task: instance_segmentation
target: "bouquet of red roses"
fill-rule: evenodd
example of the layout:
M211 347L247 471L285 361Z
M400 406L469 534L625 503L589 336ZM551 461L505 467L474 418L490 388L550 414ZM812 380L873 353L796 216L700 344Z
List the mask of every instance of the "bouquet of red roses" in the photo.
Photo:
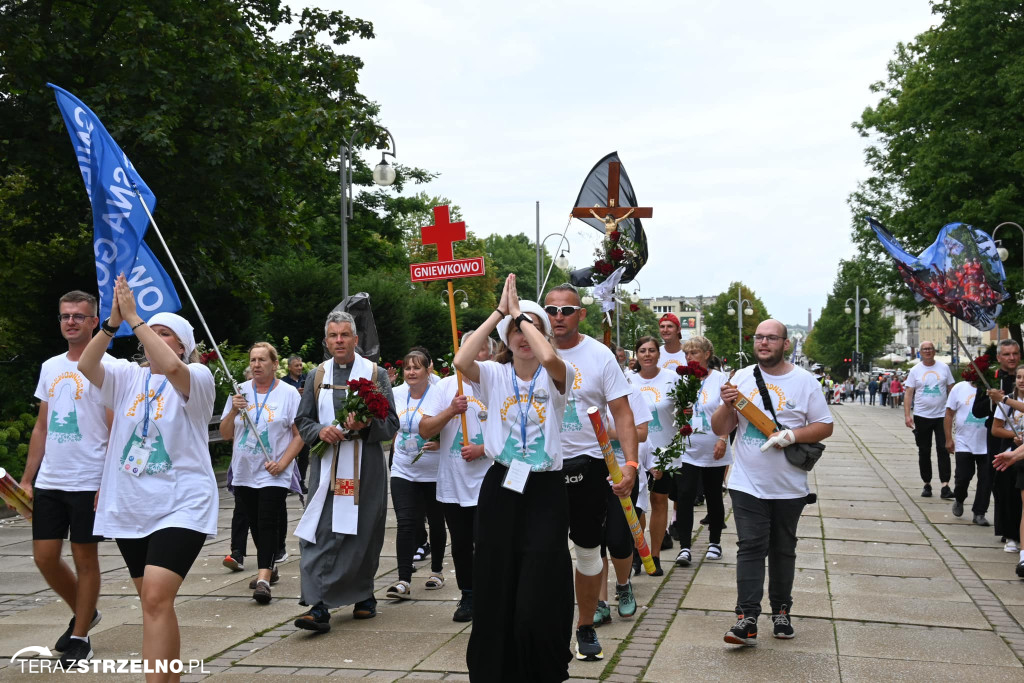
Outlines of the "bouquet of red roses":
M657 468L668 474L675 474L679 469L670 465L684 452L689 442L688 437L695 432L690 423L693 412L693 407L699 397L703 380L709 375L709 371L704 368L696 361L692 361L685 365L677 365L676 371L680 378L669 392L674 401L675 409L674 425L678 430L668 447L655 449L653 454Z
M340 412L332 424L337 425L342 425L346 422L349 415L353 415L356 422L370 422L372 418L383 419L387 417L389 405L387 400L372 379L354 379L347 383L348 391ZM321 441L310 448L311 454L321 456L326 446L325 442Z
M987 380L989 386L999 388L999 381L998 383L1000 371L998 364L994 363L996 352L995 345L990 345L986 352L971 361L961 373L962 379L969 382L978 382L982 380L978 373Z

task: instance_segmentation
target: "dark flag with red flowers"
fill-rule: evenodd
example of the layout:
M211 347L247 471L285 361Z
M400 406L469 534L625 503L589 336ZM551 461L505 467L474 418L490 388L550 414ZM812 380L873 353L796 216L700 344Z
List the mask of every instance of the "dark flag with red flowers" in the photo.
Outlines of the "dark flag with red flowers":
M631 282L648 260L648 247L645 233L639 218L629 217L620 222L616 231L609 234L603 241L603 245L592 266L573 271L570 275L570 281L574 286L591 287L596 285L594 275L598 275L597 282L601 281L619 267L624 265L625 271L619 283ZM613 152L601 159L588 174L573 207L581 208L602 207L608 200L609 163L620 161L617 153ZM617 205L623 207L638 207L637 199L628 175L620 162L619 193ZM593 217L578 218L592 227L604 237L606 229L604 221Z
M1010 296L1005 286L1005 272L997 253L997 247L989 234L965 223L950 223L942 228L935 242L915 257L904 250L881 223L868 216L867 221L886 250L894 260L899 273L914 293L917 301L926 301L982 331L993 329L1003 303Z

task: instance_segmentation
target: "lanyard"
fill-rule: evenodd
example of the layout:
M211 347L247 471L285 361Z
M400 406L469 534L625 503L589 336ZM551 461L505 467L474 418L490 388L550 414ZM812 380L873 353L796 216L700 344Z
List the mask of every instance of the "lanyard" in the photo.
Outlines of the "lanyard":
M145 408L144 415L144 423L142 435L144 441L148 435L148 429L150 406L151 401L158 399L161 395L167 383L167 378L165 377L159 388L154 395L153 399L149 399L149 389L152 372L149 372L146 377L144 399Z
M416 409L410 413L409 408L412 399L411 396L411 389L407 397L407 416L405 433L411 433L412 422L415 415L419 410L431 386L428 384L416 407Z
M253 420L254 426L258 426L259 419L262 411L268 402L270 393L272 392L277 381L275 378L267 392L262 406L259 404L258 393L255 383L253 383L252 387L254 394L254 401L256 405L256 412Z
M512 377L512 383L517 403L520 409L521 443L522 448L525 454L526 448L526 435L528 412L532 404L536 380L541 370L541 365L536 370L530 384L527 402L525 409L522 407L520 395L518 387L518 380L514 369L513 364L509 364Z

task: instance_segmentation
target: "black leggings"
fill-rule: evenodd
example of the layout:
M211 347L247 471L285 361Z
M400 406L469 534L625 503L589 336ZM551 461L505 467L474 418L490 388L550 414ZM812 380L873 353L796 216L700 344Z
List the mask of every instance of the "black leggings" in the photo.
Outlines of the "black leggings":
M675 523L681 547L689 549L693 533L694 502L698 485L702 482L705 491L710 492L705 499L707 509L709 533L709 542L719 544L721 540L721 532L724 525L724 503L720 492L726 470L726 466L712 467L701 467L683 462L679 473L673 476L676 492L677 510Z
M274 559L281 546L282 540L280 533L281 515L288 489L277 486L267 486L259 488L235 486L236 503L241 505L250 523L250 528L257 551L257 568L262 569L273 569Z
M457 585L463 591L473 591L473 567L474 541L476 526L476 506L465 507L454 503L443 503L443 510L451 538L451 554L455 567Z
M424 516L428 519L431 550L431 572L438 574L443 570L443 561L447 538L443 509L441 503L436 500L436 482L414 482L393 475L390 480L392 500L397 519L397 530L396 547L399 580L407 582L411 581L413 569L412 559L417 547Z
M243 506L236 497L231 523L231 540L230 544L231 552L237 552L243 559L247 554L247 540L249 533L250 522ZM286 497L283 497L280 504L281 508L279 519L279 528L280 548L284 548L287 535L287 518Z

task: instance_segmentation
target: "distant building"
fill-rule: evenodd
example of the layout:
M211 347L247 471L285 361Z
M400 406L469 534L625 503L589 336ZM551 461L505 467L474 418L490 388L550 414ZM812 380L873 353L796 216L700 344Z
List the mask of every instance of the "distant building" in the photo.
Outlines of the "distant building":
M673 296L646 298L640 300L640 304L652 310L659 318L666 313L673 313L680 319L681 333L683 341L693 336L702 336L704 329L704 309L713 305L716 300L715 296L696 295L698 296Z
M919 348L922 341L932 341L936 348L936 355L951 359L955 357L961 362L965 362L962 348L954 348L956 342L951 334L949 326L938 309L933 306L924 312L904 312L886 304L882 314L893 319L894 329L894 340L884 348L886 353L894 353L910 359L918 357ZM959 320L954 319L954 324L961 339L973 357L984 351L986 345L995 339L995 331L984 332Z

